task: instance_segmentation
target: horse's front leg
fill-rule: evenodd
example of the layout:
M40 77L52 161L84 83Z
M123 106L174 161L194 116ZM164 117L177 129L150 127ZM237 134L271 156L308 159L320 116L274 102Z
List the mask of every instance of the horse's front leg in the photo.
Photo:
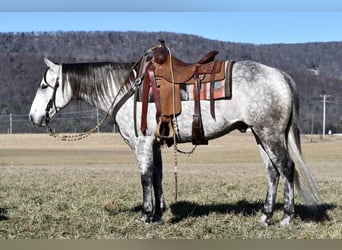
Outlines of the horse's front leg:
M150 137L141 137L143 138L138 138L137 143L135 148L135 152L141 177L141 182L143 194L143 199L142 214L141 221L144 223L150 223L153 219L153 214L154 210L152 193L154 178L153 153L153 148L154 138Z
M152 180L153 178L151 169L147 170L146 171L146 172L141 174L141 181L143 193L143 202L142 211L141 222L146 223L150 223L153 219L153 211L154 209L152 195Z

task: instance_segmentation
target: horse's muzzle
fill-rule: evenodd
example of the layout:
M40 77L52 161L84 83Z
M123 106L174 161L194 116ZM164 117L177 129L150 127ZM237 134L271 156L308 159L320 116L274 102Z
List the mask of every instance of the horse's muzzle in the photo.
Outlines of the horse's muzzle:
M36 127L42 127L46 126L46 117L45 115L37 116L33 114L29 114L29 119L32 125Z

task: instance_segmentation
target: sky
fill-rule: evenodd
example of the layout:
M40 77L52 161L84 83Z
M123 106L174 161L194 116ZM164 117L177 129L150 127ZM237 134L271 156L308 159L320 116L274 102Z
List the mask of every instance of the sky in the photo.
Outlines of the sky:
M287 0L282 5L279 1L265 0L253 1L241 0L237 1L219 0L214 5L212 1L204 0L173 0L172 4L167 1L146 0L142 1L133 0L119 1L99 0L95 1L85 0L68 1L62 0L54 2L37 0L33 1L17 0L13 0L0 3L0 32L88 31L163 31L197 35L205 38L222 41L258 44L342 41L342 1L332 0L319 1L305 0Z

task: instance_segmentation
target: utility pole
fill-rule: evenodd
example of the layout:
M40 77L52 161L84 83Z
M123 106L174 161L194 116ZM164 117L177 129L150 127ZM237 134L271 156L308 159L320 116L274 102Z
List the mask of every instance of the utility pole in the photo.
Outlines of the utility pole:
M311 114L311 135L313 135L314 127L314 114Z
M97 107L96 112L96 116L97 124L99 124L99 110ZM97 131L98 134L100 132L100 128L98 126Z
M327 98L331 97L330 95L326 95L325 92L321 93L323 94L319 96L323 98L322 103L323 101L323 122L322 135L322 139L324 139L325 133L325 129L326 113L326 106Z

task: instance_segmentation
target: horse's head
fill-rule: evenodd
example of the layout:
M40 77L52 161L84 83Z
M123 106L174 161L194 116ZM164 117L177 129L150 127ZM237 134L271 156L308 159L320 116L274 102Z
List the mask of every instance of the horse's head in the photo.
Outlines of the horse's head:
M48 126L49 119L52 119L57 112L68 104L71 100L71 90L66 85L63 89L61 85L62 79L62 65L56 64L44 57L44 61L48 67L46 71L40 84L30 110L29 117L32 124L36 126Z

